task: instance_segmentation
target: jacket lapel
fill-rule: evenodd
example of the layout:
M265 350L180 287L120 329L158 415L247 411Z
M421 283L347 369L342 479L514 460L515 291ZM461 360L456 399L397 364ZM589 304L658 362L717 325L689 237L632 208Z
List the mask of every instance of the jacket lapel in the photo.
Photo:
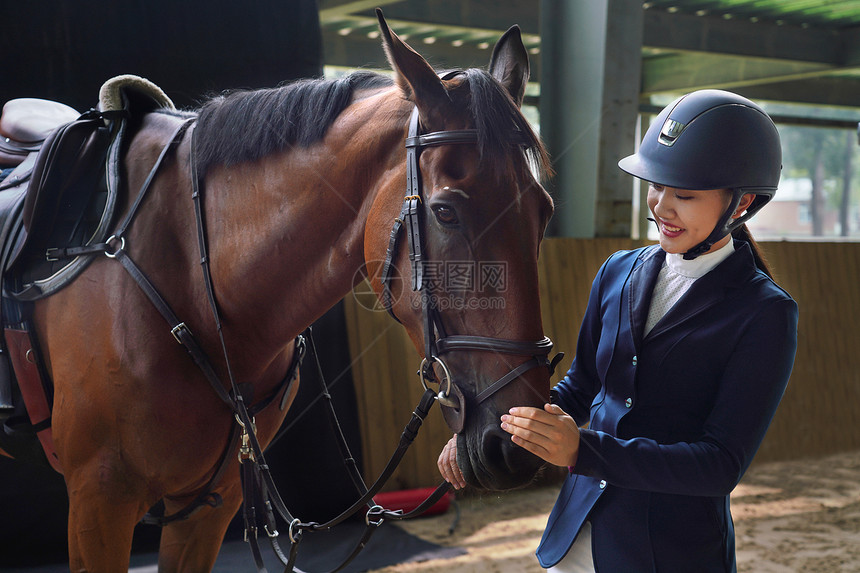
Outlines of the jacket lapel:
M665 260L666 253L658 245L644 251L637 262L638 266L632 272L628 295L629 302L631 330L636 346L641 342L654 288L661 268Z
M747 279L747 275L756 272L750 249L748 244L735 242L736 251L714 269L694 282L690 288L654 327L648 334L648 340L693 318L724 299L728 288L743 282Z

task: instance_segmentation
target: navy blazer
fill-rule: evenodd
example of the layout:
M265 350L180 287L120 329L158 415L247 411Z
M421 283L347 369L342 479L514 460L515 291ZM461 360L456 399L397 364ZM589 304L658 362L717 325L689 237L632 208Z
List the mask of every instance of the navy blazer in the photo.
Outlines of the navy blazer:
M736 251L703 277L699 278L643 339L643 333L653 289L666 254L658 245L617 253L606 261L595 278L578 340L576 356L566 376L553 390L554 400L581 425L590 424L582 430L578 460L562 488L536 553L543 568L553 566L567 553L585 520L592 522L592 549L596 570L609 573L656 571L682 572L736 571L734 532L728 499L758 449L785 389L792 368L797 344L797 303L755 266L749 244L735 241Z

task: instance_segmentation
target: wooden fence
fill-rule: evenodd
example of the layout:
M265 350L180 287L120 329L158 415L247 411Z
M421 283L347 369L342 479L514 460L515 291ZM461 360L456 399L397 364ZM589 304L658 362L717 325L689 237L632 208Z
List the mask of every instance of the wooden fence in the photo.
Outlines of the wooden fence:
M799 345L793 373L786 394L755 461L783 460L822 455L860 448L860 346L860 243L784 242L761 242L761 246L772 267L777 281L797 300L800 308ZM380 473L423 391L416 375L419 357L404 329L381 310L368 310L366 291L347 298L345 308L362 437L365 474L371 479ZM645 244L627 239L577 239L555 238L543 242L539 270L544 331L566 355L555 376L562 376L572 358L591 283L600 265L613 252ZM440 479L434 462L450 434L435 406L420 435L387 489L403 489L435 485Z

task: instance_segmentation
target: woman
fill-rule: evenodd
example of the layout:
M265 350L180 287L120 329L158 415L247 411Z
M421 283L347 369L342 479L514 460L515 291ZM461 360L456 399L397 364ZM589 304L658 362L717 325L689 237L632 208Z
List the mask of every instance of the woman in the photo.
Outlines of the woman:
M637 153L618 162L623 170L650 183L647 202L659 230L659 245L613 254L595 277L578 340L576 357L563 380L553 390L553 402L542 409L514 408L501 421L514 442L552 464L571 468L536 551L540 564L551 571L637 572L642 571L696 572L737 570L729 496L746 471L767 430L787 383L797 344L797 304L772 279L743 223L770 200L776 191L782 161L777 129L763 110L745 98L724 91L704 90L681 97L664 109L648 130ZM439 459L440 471L458 488L464 485L456 465L455 444L449 442Z

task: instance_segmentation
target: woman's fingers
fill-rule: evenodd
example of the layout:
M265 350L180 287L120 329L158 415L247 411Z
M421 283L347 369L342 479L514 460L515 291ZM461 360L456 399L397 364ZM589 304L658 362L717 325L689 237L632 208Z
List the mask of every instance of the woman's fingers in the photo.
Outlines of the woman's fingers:
M444 479L456 489L461 489L467 485L457 462L457 435L455 434L444 447L437 461L437 466Z
M548 462L560 466L573 465L577 457L579 444L579 432L574 420L556 405L548 404L543 409L522 407L512 408L507 415L502 416L502 429L511 434L513 442Z

